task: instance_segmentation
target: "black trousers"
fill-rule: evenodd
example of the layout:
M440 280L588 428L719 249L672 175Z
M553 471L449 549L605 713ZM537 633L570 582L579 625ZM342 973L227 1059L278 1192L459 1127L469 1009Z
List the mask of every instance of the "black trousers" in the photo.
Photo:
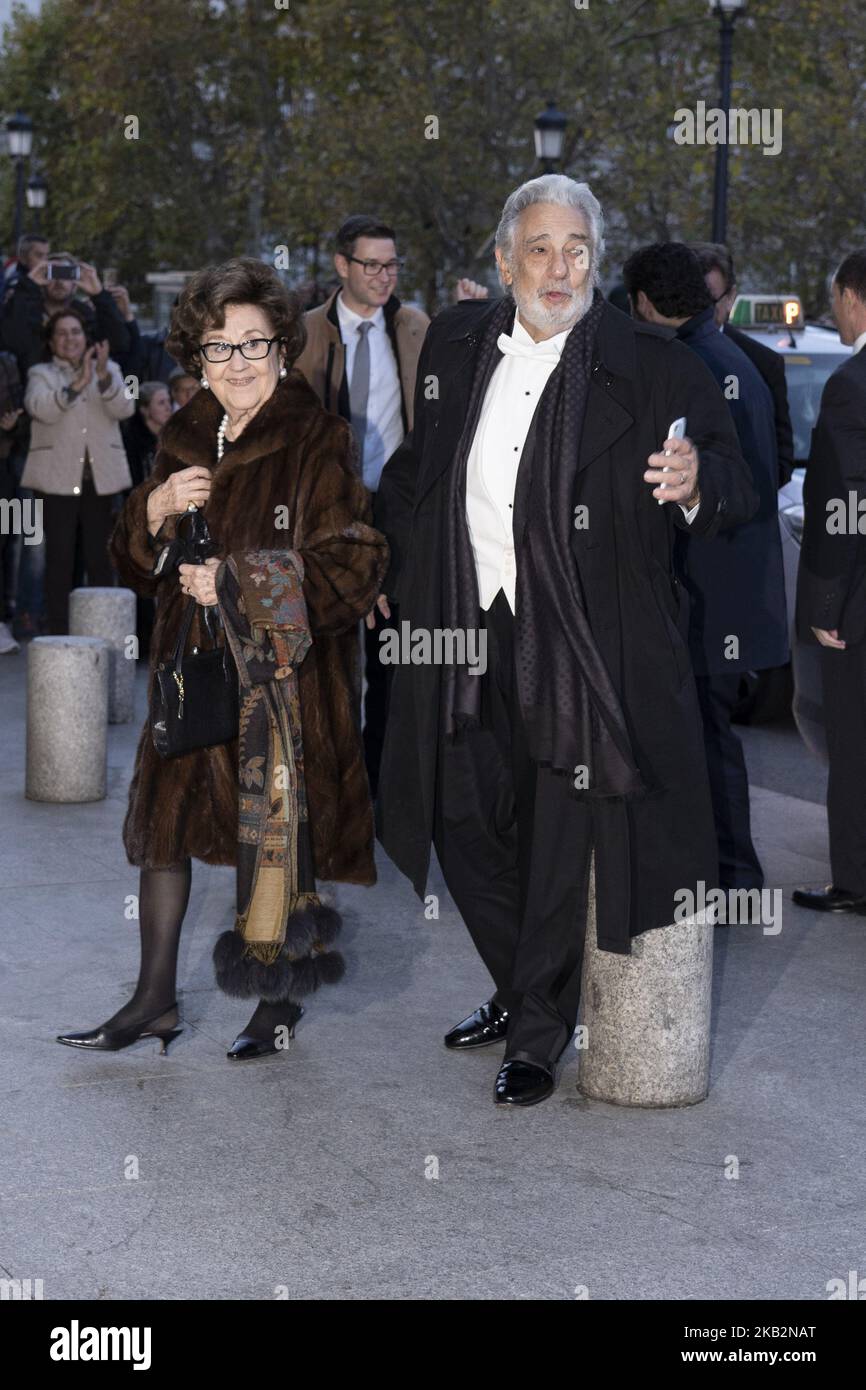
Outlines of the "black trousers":
M34 493L43 502L43 525L46 547L45 596L48 631L51 635L68 633L68 601L75 574L76 540L80 529L86 579L89 586L111 586L115 580L107 548L112 526L113 495L98 496L90 478L85 478L80 495L74 496Z
M764 881L763 871L751 838L748 776L742 746L731 724L731 717L737 702L740 683L739 673L695 677L702 719L719 859L719 881L722 888L762 888Z
M842 650L821 647L823 698L829 762L827 802L832 883L866 897L866 642Z
M537 766L530 758L516 690L513 641L513 616L501 590L484 618L487 634L487 671L482 677L482 726L440 747L435 836L435 847L447 886L495 983L495 1000L510 1013L505 1057L552 1066L569 1042L577 1021L586 926L586 902L592 842L590 808L576 797L570 776Z

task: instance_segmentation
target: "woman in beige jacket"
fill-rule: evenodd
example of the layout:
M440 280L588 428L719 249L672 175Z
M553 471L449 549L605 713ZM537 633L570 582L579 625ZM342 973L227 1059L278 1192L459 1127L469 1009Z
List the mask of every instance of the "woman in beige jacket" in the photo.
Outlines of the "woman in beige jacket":
M107 341L88 347L83 319L74 308L67 307L54 313L45 324L47 360L29 369L24 405L32 421L30 447L22 481L41 503L46 549L45 588L48 632L56 634L68 631L68 597L73 583L77 538L80 529L87 584L111 586L114 577L107 550L117 495L132 484L118 421L133 414L136 403L127 396L118 365L109 359Z

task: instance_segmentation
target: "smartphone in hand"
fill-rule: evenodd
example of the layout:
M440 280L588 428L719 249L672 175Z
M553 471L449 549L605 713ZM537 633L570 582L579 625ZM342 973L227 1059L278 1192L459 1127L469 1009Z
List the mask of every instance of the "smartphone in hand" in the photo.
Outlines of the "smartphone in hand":
M685 437L686 431L686 417L678 417L669 427L666 438L672 438L681 439ZM664 499L657 499L659 506L664 505ZM666 485L663 483L659 485L663 489Z

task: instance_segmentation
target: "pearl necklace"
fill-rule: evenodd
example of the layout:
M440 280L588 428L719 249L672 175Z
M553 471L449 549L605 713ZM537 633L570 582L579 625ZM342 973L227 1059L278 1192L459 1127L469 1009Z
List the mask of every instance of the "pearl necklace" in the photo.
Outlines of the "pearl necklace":
M227 411L223 416L223 418L217 432L217 462L219 463L223 456L225 444L225 434L229 419Z

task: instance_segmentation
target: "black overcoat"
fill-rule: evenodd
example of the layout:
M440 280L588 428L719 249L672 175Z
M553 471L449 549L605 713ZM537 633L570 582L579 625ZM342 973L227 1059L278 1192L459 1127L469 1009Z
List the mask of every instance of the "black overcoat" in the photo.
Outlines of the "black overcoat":
M812 628L839 631L840 638L851 646L866 639L866 432L866 358L863 348L844 361L829 378L824 387L818 419L812 435L810 455L804 485L804 528L798 577L797 622L799 638L815 644Z
M748 520L758 504L722 392L703 363L667 331L640 325L607 304L598 329L575 481L574 506L587 506L589 526L573 530L572 546L592 631L624 710L634 755L647 789L639 798L593 799L599 946L628 953L630 936L674 921L677 889L716 884L717 855L699 711L686 641L687 604L670 566L674 527L686 524L678 505L659 506L642 474L676 418L685 415L700 457L701 503L691 535L713 536L723 526ZM376 526L387 534L393 556L385 587L413 628L443 628L442 575L449 470L465 421L476 354L492 305L469 300L443 312L431 323L419 363L413 432L385 467L376 500ZM423 896L429 870L439 738L441 669L437 666L395 665L379 788L377 831L385 850ZM534 440L532 428L520 461L514 530L520 530Z

